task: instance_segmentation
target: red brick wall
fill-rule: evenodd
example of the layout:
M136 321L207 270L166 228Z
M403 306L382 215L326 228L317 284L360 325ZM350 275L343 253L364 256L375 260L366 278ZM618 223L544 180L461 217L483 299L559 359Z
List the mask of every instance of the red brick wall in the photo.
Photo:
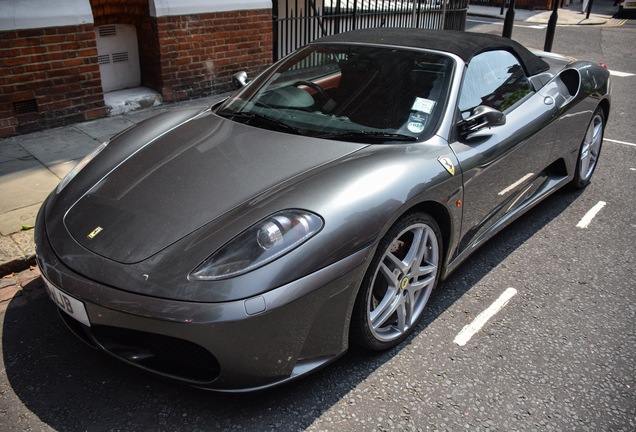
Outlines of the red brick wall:
M150 16L147 7L142 8L130 1L127 21L123 18L121 9L108 6L108 1L92 0L96 25L129 21L137 26L142 84L161 93L165 102L196 98L230 90L232 74L244 69L252 77L272 63L272 10L250 10L155 18ZM0 32L0 137L94 119L107 115L104 104L93 25L84 25Z
M7 136L55 126L88 120L106 115L93 28L93 24L28 30L5 31L0 33L0 136ZM21 114L15 111L28 111Z
M154 61L160 72L154 76L158 77L157 90L162 93L165 102L200 97L231 89L231 75L243 69L252 77L272 63L272 19L271 10L247 10L238 11L155 18L159 53L148 61Z

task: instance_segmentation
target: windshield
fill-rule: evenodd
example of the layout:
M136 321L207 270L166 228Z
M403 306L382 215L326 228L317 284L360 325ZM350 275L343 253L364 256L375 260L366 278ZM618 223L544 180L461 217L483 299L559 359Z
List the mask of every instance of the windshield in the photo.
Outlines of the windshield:
M219 115L258 127L308 136L372 143L410 141L426 138L434 132L446 100L454 62L450 57L435 53L402 49L335 44L331 45L311 45L288 57L225 102L217 111Z

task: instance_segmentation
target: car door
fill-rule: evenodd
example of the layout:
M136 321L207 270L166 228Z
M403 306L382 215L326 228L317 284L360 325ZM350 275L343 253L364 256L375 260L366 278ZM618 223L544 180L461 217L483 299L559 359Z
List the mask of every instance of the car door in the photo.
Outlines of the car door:
M518 209L540 184L554 142L545 128L557 115L556 107L536 92L518 60L510 51L497 50L484 52L474 57L467 66L458 101L458 109L465 119L476 106L485 105L503 112L506 117L506 124L484 129L472 136L462 137L458 134L451 147L457 157L463 173L464 197L461 241L458 252L475 247Z

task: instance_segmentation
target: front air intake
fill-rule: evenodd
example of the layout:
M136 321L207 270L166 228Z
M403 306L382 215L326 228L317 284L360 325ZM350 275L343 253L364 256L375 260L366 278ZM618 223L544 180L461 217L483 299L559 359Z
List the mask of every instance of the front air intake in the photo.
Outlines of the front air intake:
M203 384L213 382L219 375L220 369L218 361L212 354L197 344L184 340L168 336L133 330L107 326L92 326L91 334L100 347L115 356L140 367L167 376L192 383Z

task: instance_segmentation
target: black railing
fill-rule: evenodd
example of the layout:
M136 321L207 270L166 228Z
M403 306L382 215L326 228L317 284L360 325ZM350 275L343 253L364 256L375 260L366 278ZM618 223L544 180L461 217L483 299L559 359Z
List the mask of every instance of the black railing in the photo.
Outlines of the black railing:
M468 0L273 0L274 60L281 58L300 47L320 37L361 28L394 27L464 30Z

